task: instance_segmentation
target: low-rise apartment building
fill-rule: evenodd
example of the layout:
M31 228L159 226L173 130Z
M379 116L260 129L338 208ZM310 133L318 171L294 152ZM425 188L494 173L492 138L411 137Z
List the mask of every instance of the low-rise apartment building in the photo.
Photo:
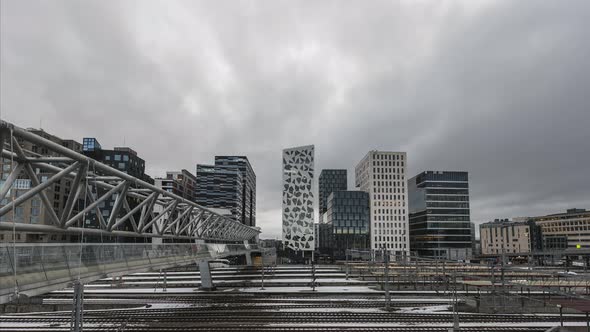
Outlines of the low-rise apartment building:
M480 225L480 233L481 249L482 255L492 255L511 254L526 253L541 250L541 235L540 228L527 218L515 218L514 220L502 219L498 219Z

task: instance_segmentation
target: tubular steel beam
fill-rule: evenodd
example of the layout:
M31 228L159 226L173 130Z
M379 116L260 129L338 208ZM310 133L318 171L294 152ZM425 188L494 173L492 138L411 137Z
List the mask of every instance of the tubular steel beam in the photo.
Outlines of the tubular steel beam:
M63 227L65 223L70 216L72 212L75 203L80 195L84 190L84 186L82 183L82 177L86 177L87 167L86 165L81 165L79 170L71 186L72 189L75 190L73 196L71 192L66 203L60 219L60 226Z
M106 223L101 212L99 207L97 203L94 209L99 223L103 229L106 229ZM92 188L89 184L87 187L86 193L86 197L90 202L92 204L94 203L96 199L94 197L92 192Z
M93 228L74 227L62 228L50 225L30 224L6 222L0 222L0 230L9 231L13 231L13 225L17 232L53 233L60 234L77 234L100 235L111 236L134 237L162 238L177 239L195 239L195 237L187 236L177 236L173 234L166 234L138 233L134 232L117 230L107 231L103 229Z
M53 209L53 207L48 198L45 191L41 191L38 193L49 217L54 225L59 225L59 219L57 215ZM24 166L25 173L29 176L32 184L36 187L41 185L30 163L25 163ZM22 157L26 156L21 148L15 136L13 136L12 138L13 148L17 151L12 151L13 153L16 152L16 154ZM13 130L13 135L15 131Z
M114 204L110 214L109 219L107 223L107 230L111 230L116 220L124 201L127 199L126 195L128 189L130 185L128 181L124 181L123 188L122 186L121 192L117 193L117 197Z
M10 202L6 205L0 209L0 216L2 216L11 210L13 206L15 207L25 202L30 199L34 196L40 193L45 189L53 185L57 181L62 179L63 175L69 172L80 165L76 163L63 170L59 173L53 176L46 181L32 188L31 188L13 201Z
M70 227L72 225L78 220L83 217L86 213L90 211L96 207L102 202L108 198L113 194L122 188L125 184L125 182L121 182L120 184L116 186L105 194L100 197L87 206L81 211L65 223L65 227ZM88 196L92 198L92 193L88 191Z
M124 204L127 206L125 207L129 212L121 218L117 220L117 221L113 227L114 228L116 228L121 224L128 219L133 219L133 214L134 214L140 210L145 204L149 203L149 202L148 198L132 209L129 209L129 208L128 204ZM135 228L137 232L137 225L136 225L134 220L132 220L134 225L134 230ZM125 203L127 203L126 200Z

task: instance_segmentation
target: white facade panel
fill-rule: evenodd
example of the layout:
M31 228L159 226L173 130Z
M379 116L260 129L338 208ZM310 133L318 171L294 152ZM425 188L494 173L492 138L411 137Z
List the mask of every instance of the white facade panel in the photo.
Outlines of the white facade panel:
M314 234L314 205L313 187L314 165L314 146L312 145L283 150L283 192L282 207L283 211L282 218L282 239L286 246L294 250L305 250L313 251L315 239Z

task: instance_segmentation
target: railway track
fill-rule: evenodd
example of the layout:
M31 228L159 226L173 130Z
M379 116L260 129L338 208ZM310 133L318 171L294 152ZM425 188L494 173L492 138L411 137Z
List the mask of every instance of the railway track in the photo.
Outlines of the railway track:
M308 327L304 326L295 327L291 326L234 326L226 326L222 327L216 326L172 327L151 327L147 326L141 327L128 326L122 327L95 327L85 325L84 332L104 332L109 331L124 332L149 332L153 331L172 332L189 332L198 331L219 332L223 331L232 332L272 332L309 332L313 331L324 332L335 332L339 331L354 332L378 332L393 331L422 332L448 332L449 327L412 327L402 326L366 327L341 325ZM494 332L542 332L547 330L547 327L532 326L526 327L482 327L462 327L460 331L467 332L485 332L489 331ZM46 327L40 328L30 327L25 331L39 331L70 332L69 327ZM18 329L9 329L3 329L3 332L21 332L24 330Z
M127 288L109 288L95 289L89 288L85 290L85 298L91 298L95 297L106 298L122 298L126 297L133 298L143 298L174 297L185 296L191 298L222 297L227 296L227 293L217 293L199 292L189 296L183 295L173 295L174 288L169 288L170 293L162 292L155 293L153 288L146 288L144 292L124 293ZM403 290L390 289L390 294L401 297L408 296L450 296L451 289L447 290L443 289L435 290L413 290L409 289ZM294 296L293 292L270 292L268 293L243 291L239 294L232 293L231 297L250 297L254 296L267 297L282 297L286 298ZM351 292L346 294L346 298L372 298L383 297L383 292L379 291L364 294ZM538 291L507 291L506 293L513 295L540 296L547 296L549 292ZM56 298L72 298L72 290L66 290L64 291L55 291L47 295L47 297ZM488 294L493 291L483 290L479 291L473 290L468 291L458 290L455 292L460 296L471 296L475 294ZM325 293L312 293L309 287L310 293L298 293L295 295L309 298L325 296ZM114 293L102 292L103 289L120 289L120 293L112 292ZM336 293L329 295L334 296L340 296ZM272 286L267 288L272 291ZM231 289L236 287L230 287L226 289ZM251 288L257 288L256 286Z
M192 306L194 311L195 307L202 311L204 310L213 311L245 311L262 310L293 309L359 309L374 308L376 309L385 307L383 303L367 302L369 303L357 304L342 304L338 305L320 304L286 304L277 306L276 304L260 304L255 306L247 307L240 303L226 304L209 304L206 306ZM424 307L431 307L441 305L441 303L392 303L390 307L394 308L415 307L419 306ZM178 306L174 308L176 312L188 311L191 309ZM176 302L171 304L186 305L192 305L189 303ZM146 304L146 308L150 308L152 304ZM94 303L85 303L86 307ZM46 315L50 315L54 313L47 313ZM126 309L124 310L128 311L131 309ZM170 304L170 302L165 303Z
M228 301L219 301L219 299L198 299L182 298L172 299L168 298L164 299L159 299L143 298L141 299L117 299L113 300L97 299L85 299L85 305L100 304L133 304L142 305L162 303L175 304L182 304L200 306L217 306L221 305L226 306L240 306L244 305L265 306L278 306L283 307L287 306L318 307L358 307L362 308L371 307L383 307L385 303L385 299L361 300L325 300L291 299L283 300L277 299L269 301L265 301L262 299L244 299ZM426 301L413 301L394 302L390 305L396 307L419 306L427 306L449 304L453 301L446 299ZM42 303L47 305L64 304L71 304L71 299L45 299Z
M448 323L453 322L453 314L448 313L426 314L397 313L335 312L294 312L253 310L249 311L217 311L203 310L179 311L180 308L170 308L172 309L99 311L86 311L83 322L98 324L102 322L115 323L130 321L140 323L181 325L191 323L256 324L260 322L267 323L279 323L283 322L296 323L405 323ZM559 317L553 316L469 314L470 315L460 315L461 322L485 323L502 322L520 323L545 322L559 322ZM4 324L11 323L66 323L70 321L70 315L64 312L60 315L0 316L0 323ZM576 322L585 319L577 316L564 316L564 321Z

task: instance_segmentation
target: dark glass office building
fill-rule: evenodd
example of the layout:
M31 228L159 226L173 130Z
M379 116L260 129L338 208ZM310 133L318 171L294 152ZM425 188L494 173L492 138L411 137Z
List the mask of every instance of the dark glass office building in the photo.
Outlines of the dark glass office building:
M242 202L241 203L241 217L240 221L244 224L250 226L256 226L256 176L250 163L246 156L215 156L215 166L220 167L232 167L237 168L240 173L242 178L241 195Z
M82 153L87 156L111 167L154 185L154 180L149 175L145 174L145 161L137 155L135 151L128 147L116 147L112 150L103 149L96 138L83 138ZM103 222L109 219L116 197L114 194L98 205ZM90 211L87 218L85 227L95 228L99 228L99 222L98 217L95 211ZM134 230L129 220L123 224L122 230L131 231ZM139 201L128 197L128 202L131 209L138 205ZM92 191L98 191L99 196L106 193L107 189L95 187ZM117 217L121 217L126 213L125 209L121 209ZM136 187L132 183L130 187ZM140 212L135 216L138 218ZM130 241L135 241L135 239L130 239ZM91 167L90 171L94 171Z
M411 251L421 256L435 258L465 259L471 256L472 244L470 217L468 172L442 171L425 171L408 180L410 224L410 245Z
M319 208L320 218L327 210L327 203L328 197L332 192L337 191L343 191L347 190L347 169L325 169L320 172L318 187L319 191Z
M332 248L334 259L344 259L345 255L346 249L362 249L369 248L369 228L370 222L369 193L361 191L334 191L328 196L327 203L327 224L329 225L331 233L331 238L325 240Z
M196 203L205 207L226 209L231 212L231 218L237 221L242 221L242 192L243 180L241 172L235 167L231 166L203 165L197 165L196 188L196 196L195 194Z

